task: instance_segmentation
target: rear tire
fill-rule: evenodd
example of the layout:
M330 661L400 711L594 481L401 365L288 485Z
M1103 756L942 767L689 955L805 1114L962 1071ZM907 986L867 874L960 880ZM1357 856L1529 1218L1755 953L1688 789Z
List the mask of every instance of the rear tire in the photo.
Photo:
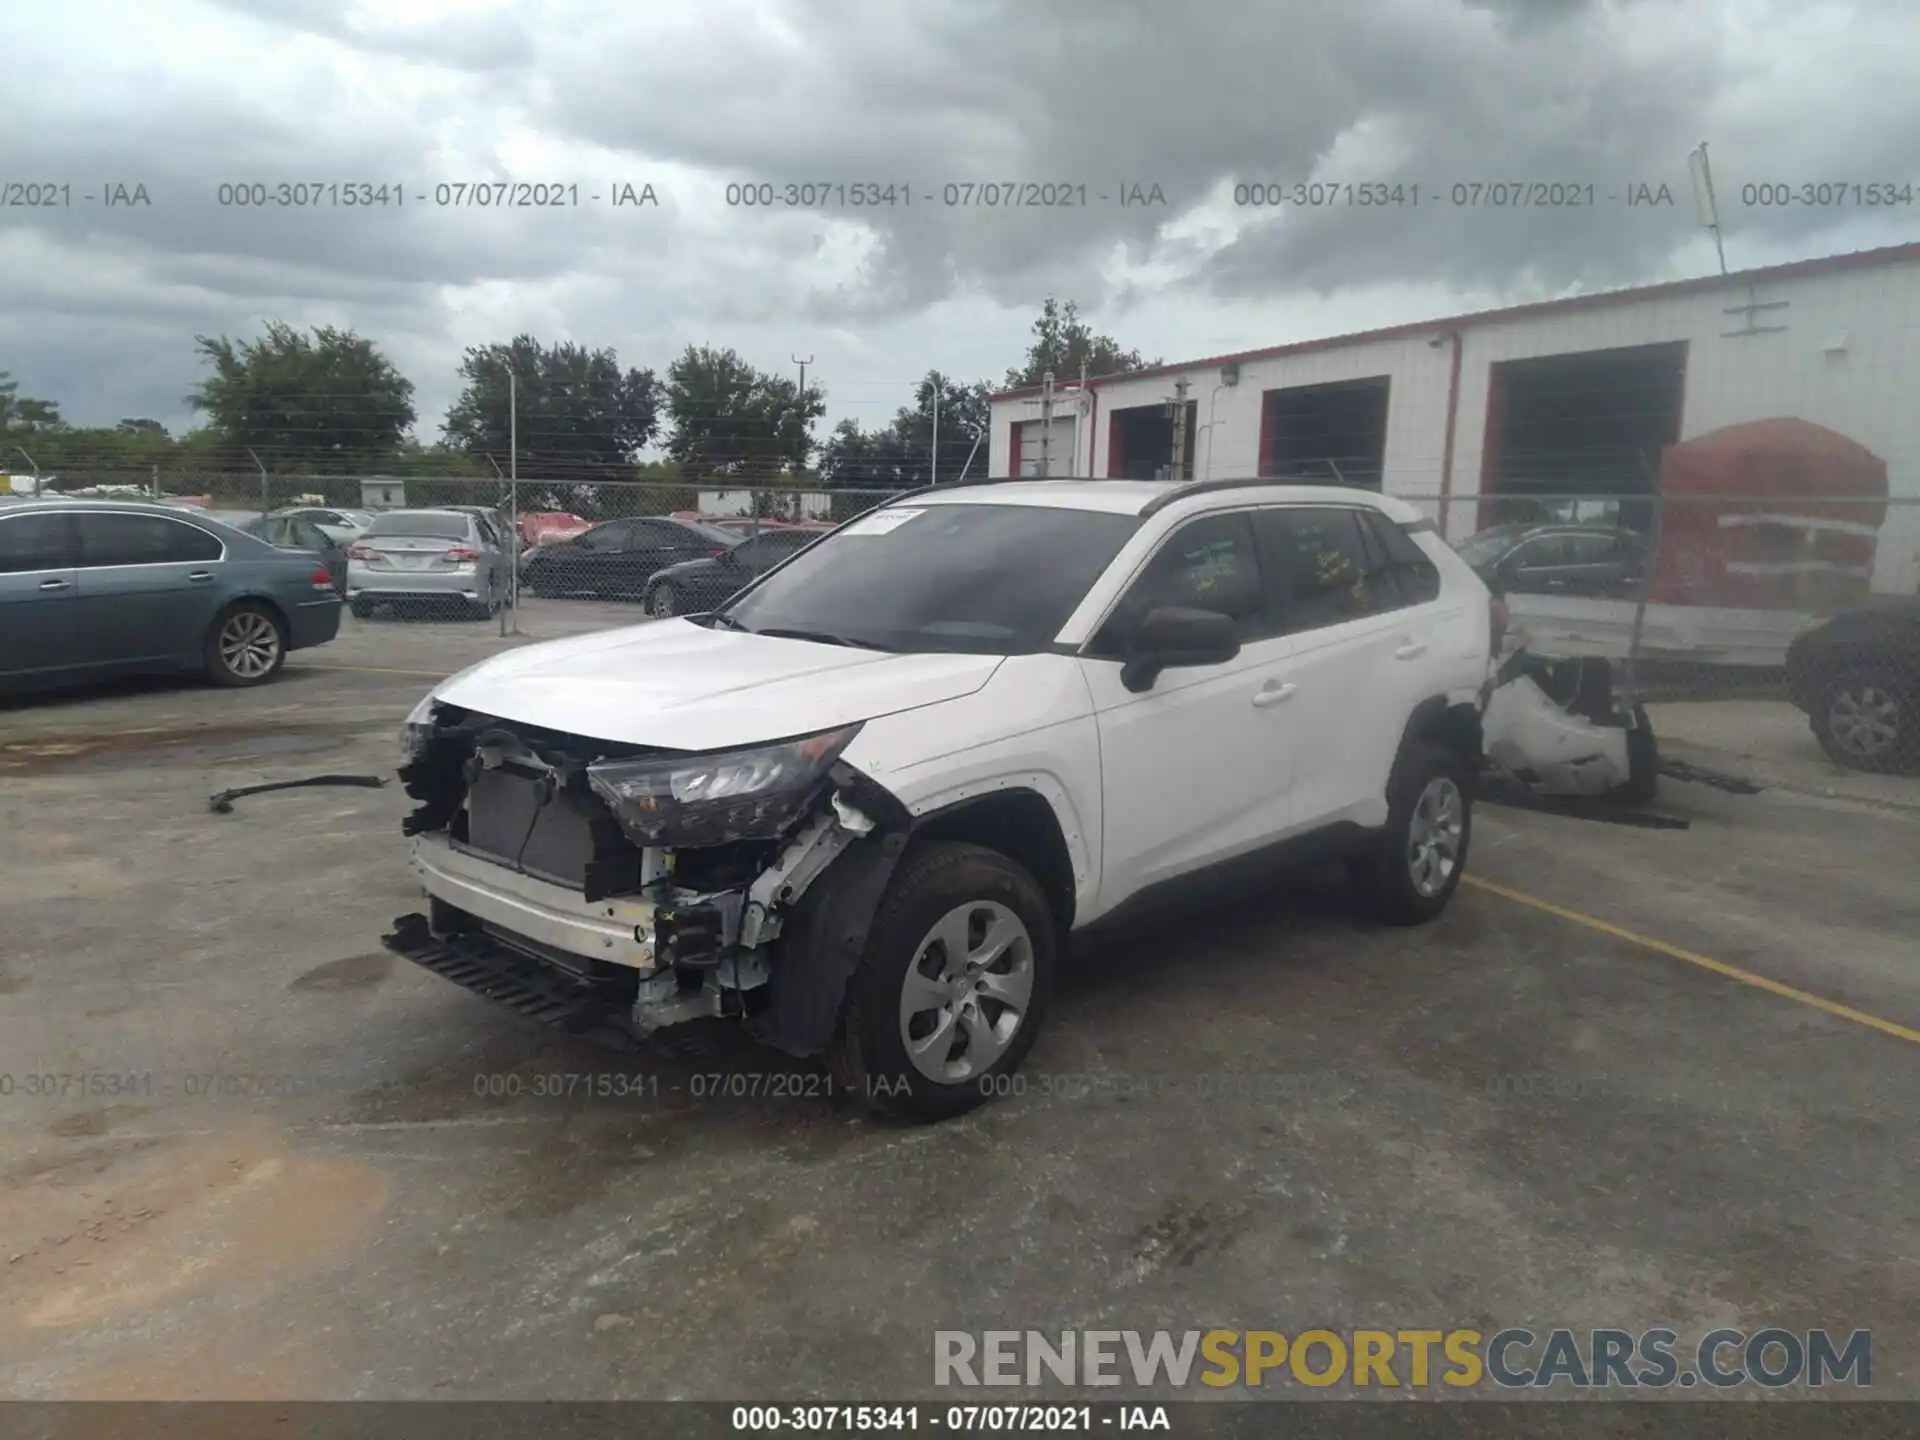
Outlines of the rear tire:
M228 607L215 618L204 643L206 672L214 684L230 688L245 688L265 683L276 676L285 663L288 639L284 619L270 607L258 601L242 601Z
M374 612L374 606L371 601L361 598L355 598L350 601L351 612L355 618L362 619L371 618Z
M1386 925L1409 926L1429 922L1446 909L1464 874L1471 838L1472 814L1471 778L1465 761L1452 749L1417 740L1402 753L1389 784L1389 818L1373 847L1349 866L1360 901L1371 917Z
M1029 1052L1043 1024L1056 966L1055 925L1043 891L1026 870L998 852L967 843L933 841L907 853L878 908L861 964L849 983L846 1006L828 1058L838 1087L875 1111L916 1122L951 1118L1015 1088L1009 1078Z
M661 582L651 589L646 598L646 608L649 615L655 618L670 618L678 614L678 598L669 582Z
M1830 760L1846 768L1871 773L1900 773L1920 766L1920 688L1885 670L1862 666L1836 674L1818 689L1809 718L1813 733Z

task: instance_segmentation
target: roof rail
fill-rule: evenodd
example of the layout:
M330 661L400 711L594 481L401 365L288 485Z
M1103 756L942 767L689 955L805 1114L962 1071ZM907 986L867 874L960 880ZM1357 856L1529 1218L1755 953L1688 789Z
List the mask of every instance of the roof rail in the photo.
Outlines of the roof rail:
M1150 500L1139 513L1144 520L1172 504L1192 496L1232 490L1273 486L1301 485L1324 489L1357 489L1350 486L1329 486L1323 477L1301 475L1206 479L1181 483Z
M1091 477L1048 476L990 477L976 479L944 482L939 484L926 486L892 495L873 508L880 508L900 501L934 493L942 493L962 488L977 488L983 486L1044 480L1083 479Z

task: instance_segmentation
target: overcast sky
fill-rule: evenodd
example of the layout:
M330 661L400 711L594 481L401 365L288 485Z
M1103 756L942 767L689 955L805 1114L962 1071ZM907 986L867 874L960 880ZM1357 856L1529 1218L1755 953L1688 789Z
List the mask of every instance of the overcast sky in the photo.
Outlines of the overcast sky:
M414 382L426 439L452 399L461 348L525 332L616 349L624 363L661 368L689 342L732 346L769 368L811 354L833 419L886 420L928 368L995 381L1019 356L1040 298L1057 293L1126 344L1171 361L1598 288L1710 273L1716 263L1691 199L1686 152L1709 140L1730 263L1738 268L1920 238L1920 208L1743 206L1742 186L1763 182L1918 181L1920 6L1788 0L1289 0L1289 4L1194 0L389 0L361 5L331 0L18 0L0 9L7 87L0 181L71 185L70 208L0 208L0 367L83 425L139 415L185 426L196 332L251 337L269 319L350 327L376 340ZM385 182L406 197L383 208L240 209L218 203L223 183ZM1419 204L1254 210L1234 203L1235 183L1318 181L1418 185ZM820 182L899 183L912 202L868 210L728 206L728 184ZM1576 211L1452 206L1453 185L1497 180L1593 185L1597 204ZM436 204L436 187L484 180L578 185L578 205L510 210ZM1086 186L1085 208L949 207L945 186L1003 180ZM149 205L106 208L98 197L109 182L145 185ZM619 184L653 185L657 208L610 204ZM1666 208L1610 200L1642 184L1674 195ZM1121 205L1132 185L1166 204Z

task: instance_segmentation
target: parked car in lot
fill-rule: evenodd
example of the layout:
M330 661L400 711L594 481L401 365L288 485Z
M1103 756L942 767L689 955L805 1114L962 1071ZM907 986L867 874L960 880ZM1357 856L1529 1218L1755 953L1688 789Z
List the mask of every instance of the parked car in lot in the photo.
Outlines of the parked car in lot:
M80 683L134 673L199 671L223 686L261 684L278 674L289 651L326 643L337 635L341 605L331 578L314 554L281 549L202 514L157 504L48 499L0 508L0 688L12 690Z
M343 548L368 527L374 518L372 512L367 511L322 507L294 506L281 508L270 512L271 517L277 519L300 519L316 525L338 546Z
M333 580L335 588L344 598L348 579L348 563L345 545L335 540L319 523L296 514L261 514L235 511L199 511L197 512L283 549L308 551L317 555Z
M572 538L592 528L592 523L579 516L564 512L537 512L521 515L518 519L522 551L550 542Z
M1202 877L1309 859L1343 859L1372 912L1388 924L1422 923L1446 908L1467 862L1483 709L1493 676L1497 606L1482 583L1409 504L1373 494L1282 484L1035 481L941 487L880 506L772 570L715 611L499 653L440 684L408 716L402 782L419 807L404 824L428 907L395 923L388 948L514 1009L577 1031L641 1040L668 1026L711 1015L740 1017L762 1041L794 1055L826 1054L841 1092L919 1118L953 1115L1002 1092L1042 1026L1062 945L1095 925L1122 927L1157 900L1192 897Z
M1646 538L1636 531L1616 526L1577 524L1509 524L1490 527L1458 543L1459 552L1492 589L1504 593L1617 599L1634 598L1645 578L1648 556Z
M396 510L380 514L348 549L348 599L356 617L368 618L377 605L411 602L455 603L476 618L490 618L510 599L513 559L497 532L481 515L465 510Z
M693 559L714 558L741 542L738 536L702 522L652 517L606 522L570 539L545 543L528 552L521 562L521 587L543 597L582 595L597 598L643 600L649 583L660 570Z
M1797 635L1787 649L1785 671L1788 692L1795 706L1808 715L1811 728L1826 754L1839 765L1872 772L1920 772L1920 597L1900 597L1839 614Z
M653 575L643 594L648 614L665 617L711 608L729 598L759 575L817 541L824 531L797 527L783 527L761 533L715 555L669 566Z

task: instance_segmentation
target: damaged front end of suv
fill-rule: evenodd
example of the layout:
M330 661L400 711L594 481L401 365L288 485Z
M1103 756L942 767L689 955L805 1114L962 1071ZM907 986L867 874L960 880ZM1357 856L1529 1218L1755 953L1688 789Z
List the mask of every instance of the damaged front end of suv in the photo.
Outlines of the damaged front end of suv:
M898 799L841 759L859 724L718 753L675 751L620 744L540 728L440 702L423 702L405 726L401 781L418 806L402 825L413 844L411 867L429 901L427 911L401 917L384 941L389 949L523 1015L617 1046L638 1047L669 1027L712 1016L739 1019L762 1041L797 1057L822 1053L831 1040L845 983L858 964L871 914L905 843L911 819Z

